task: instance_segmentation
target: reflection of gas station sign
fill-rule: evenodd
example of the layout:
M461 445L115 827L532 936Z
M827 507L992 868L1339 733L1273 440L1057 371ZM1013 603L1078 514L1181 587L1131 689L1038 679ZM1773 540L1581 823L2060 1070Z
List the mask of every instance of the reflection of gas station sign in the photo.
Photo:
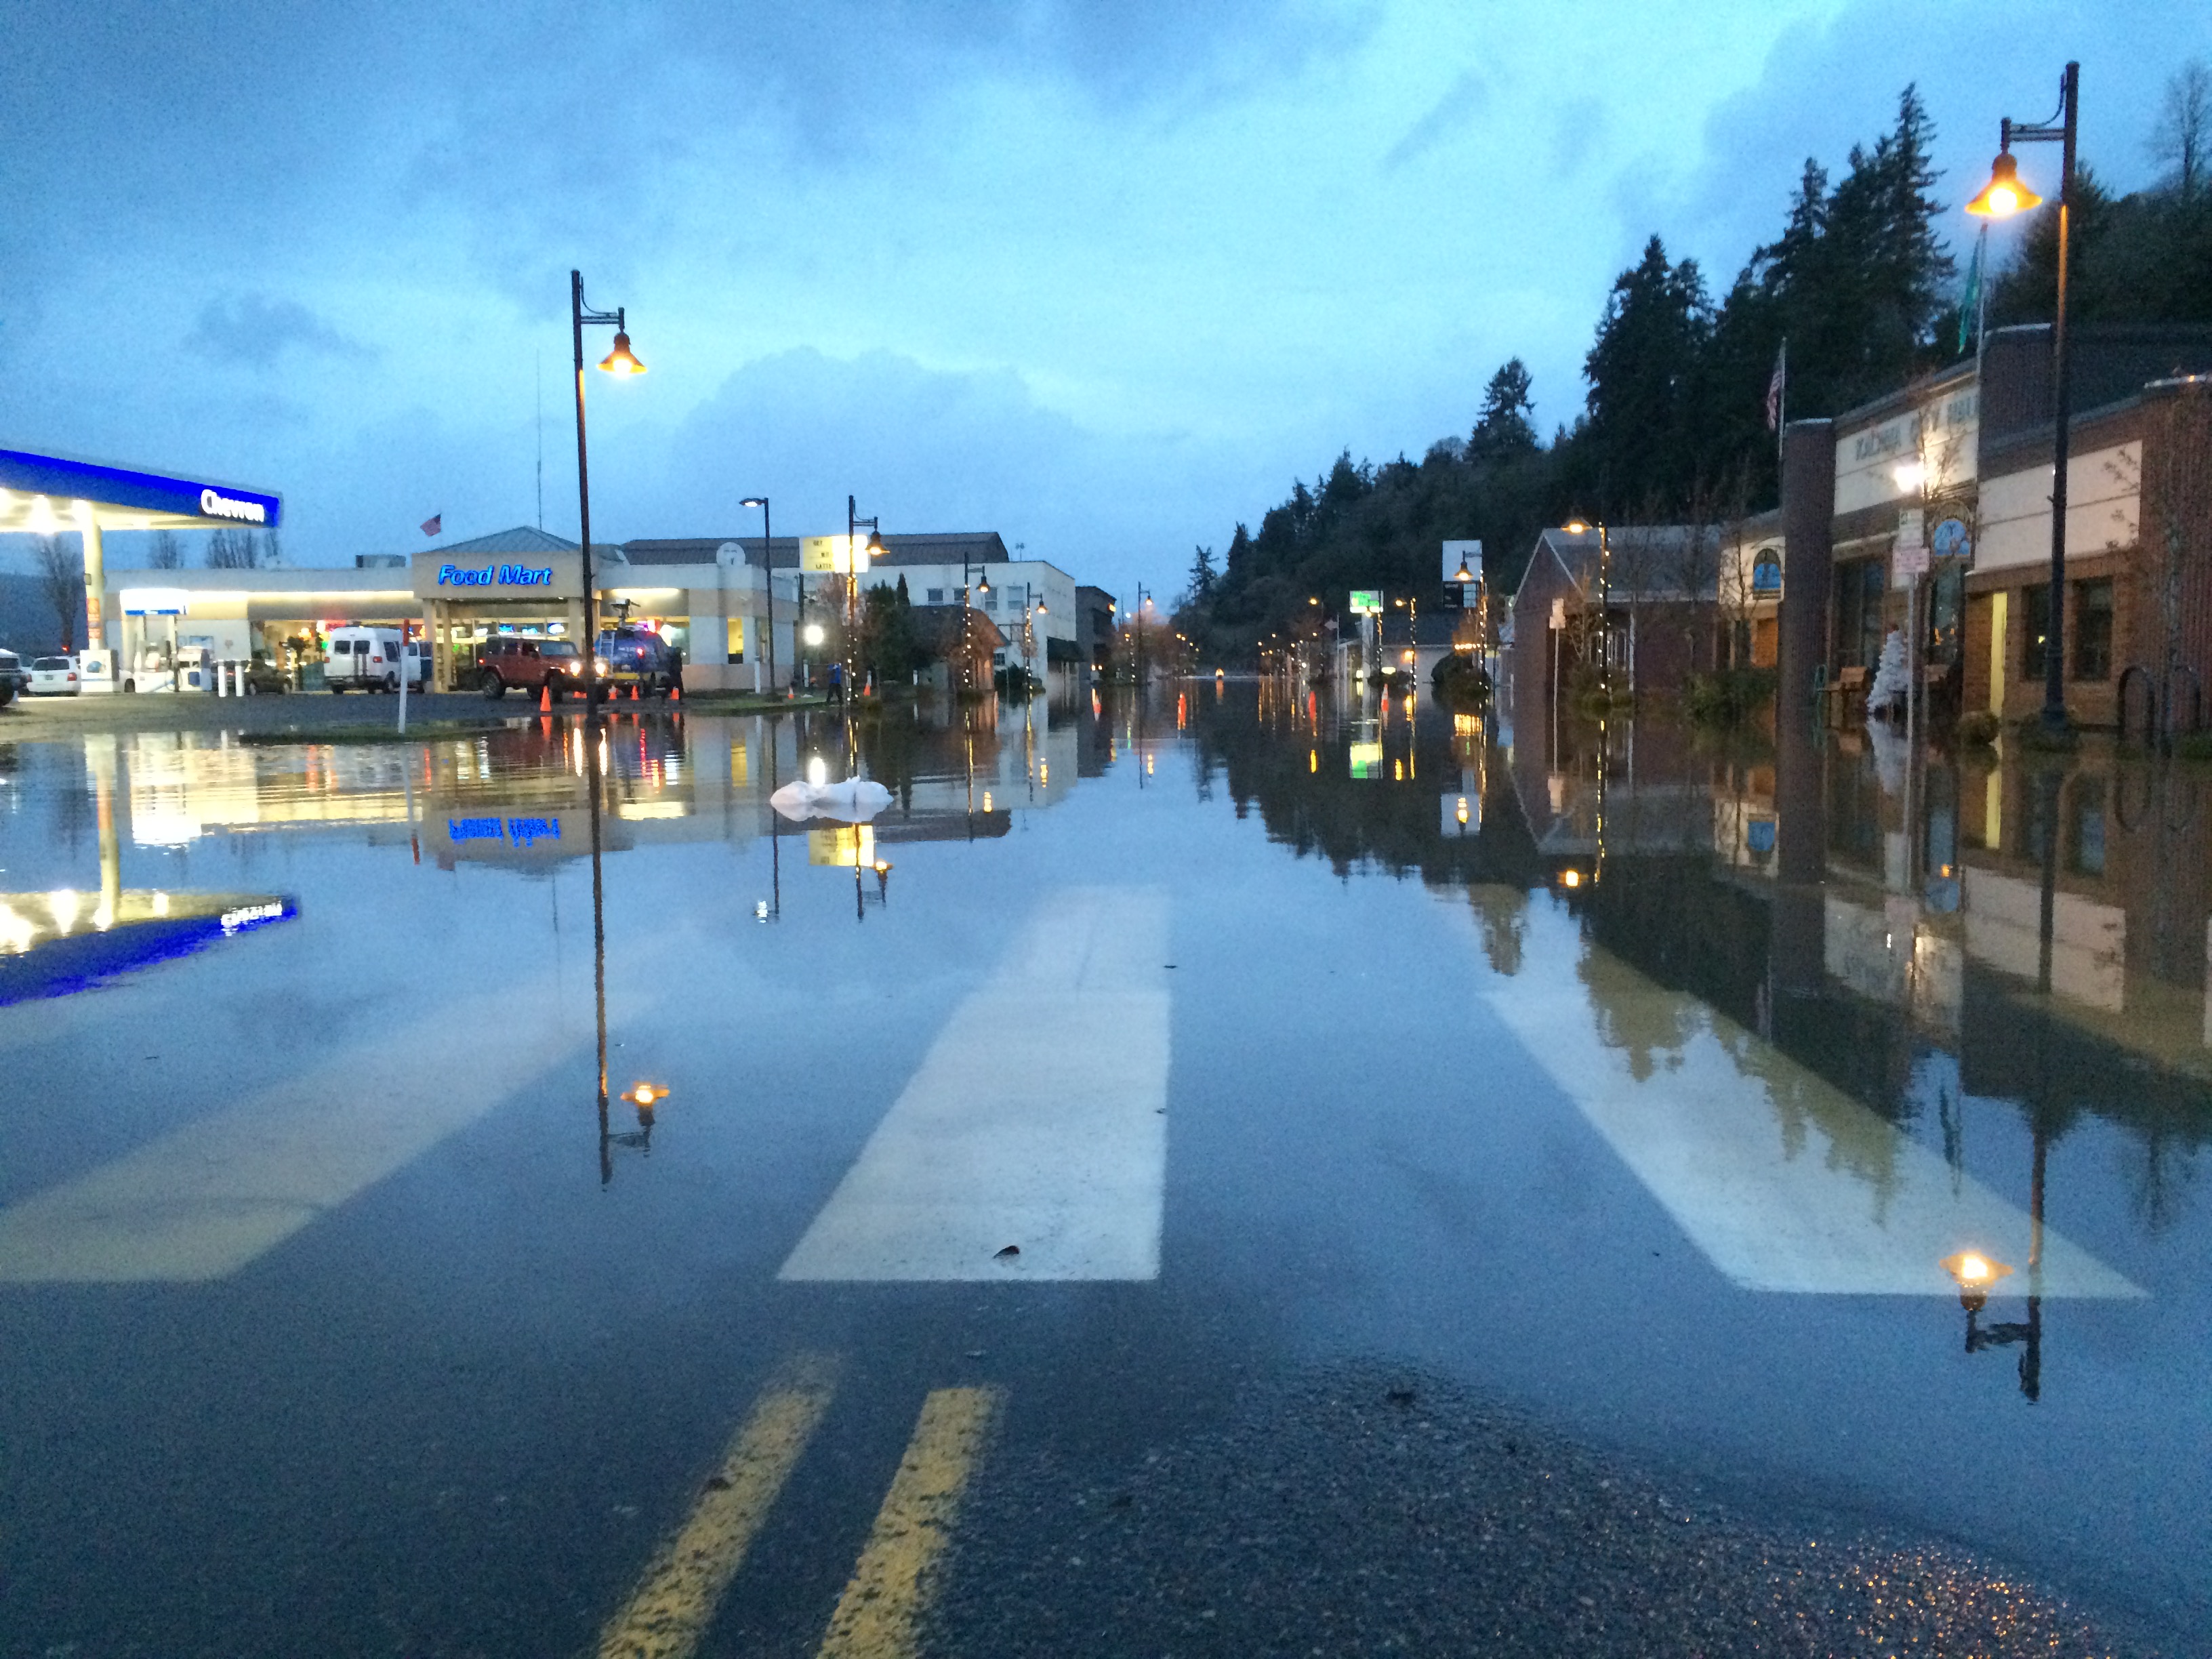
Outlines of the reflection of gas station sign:
M1380 615L1382 609L1381 592L1376 590L1352 590L1350 594L1349 610L1355 615Z
M841 536L819 536L800 538L800 569L807 573L866 574L871 561L864 542L858 543L857 571L854 568L854 551L857 538Z
M807 833L809 865L850 868L874 865L876 855L872 826L864 824L823 830L810 830Z
M1381 742L1353 743L1349 747L1349 775L1353 779L1370 779L1381 777L1383 763L1383 750Z

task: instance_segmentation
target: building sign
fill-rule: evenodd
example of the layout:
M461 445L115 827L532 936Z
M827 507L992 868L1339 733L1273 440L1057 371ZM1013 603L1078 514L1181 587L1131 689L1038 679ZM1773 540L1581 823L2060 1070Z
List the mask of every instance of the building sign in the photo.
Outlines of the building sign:
M439 567L435 584L441 588L550 588L554 581L551 565L539 566L513 563L494 563L475 566L443 562Z
M1972 552L1972 535L1966 523L1957 516L1948 516L1937 524L1930 538L1930 550L1936 558L1971 559Z
M1350 611L1356 615L1380 615L1382 610L1381 592L1377 590L1352 590L1350 594Z
M410 556L411 587L416 599L466 605L502 601L530 601L557 616L566 602L582 597L581 553L567 550L523 554L488 552L474 556L427 549ZM604 570L599 586L624 568L618 564Z
M184 616L189 613L189 593L182 589L124 589L118 594L118 601L125 616Z

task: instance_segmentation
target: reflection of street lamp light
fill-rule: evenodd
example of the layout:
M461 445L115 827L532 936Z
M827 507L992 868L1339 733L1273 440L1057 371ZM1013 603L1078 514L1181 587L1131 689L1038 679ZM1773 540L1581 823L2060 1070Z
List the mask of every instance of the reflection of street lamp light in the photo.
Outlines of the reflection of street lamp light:
M1984 1253L1968 1250L1944 1259L1941 1263L1960 1285L1960 1301L1967 1318L1964 1350L1969 1354L2021 1344L2022 1352L2018 1368L2021 1390L2031 1401L2039 1398L2040 1346L2040 1295L2037 1292L2036 1262L2033 1260L2026 1322L1996 1322L1984 1328L1978 1322L1992 1286L2014 1270Z
M2057 272L2052 342L2054 430L2051 497L2051 574L2045 652L2045 699L2042 720L2046 731L2063 729L2064 554L2070 431L2070 365L2066 335L2071 210L2075 197L2079 64L2069 62L2062 76L2059 108L2055 121L2039 125L2019 125L2006 118L2001 120L2001 146L1988 183L1967 204L1966 211L1983 217L2006 218L2039 205L2042 199L2021 182L2010 147L2013 142L2056 142L2062 145L2061 181L2057 218Z
M2013 1273L2013 1268L1980 1252L1967 1250L1944 1259L1941 1264L1960 1285L1961 1305L1970 1312L1978 1311L1986 1303L1989 1291L1996 1281Z

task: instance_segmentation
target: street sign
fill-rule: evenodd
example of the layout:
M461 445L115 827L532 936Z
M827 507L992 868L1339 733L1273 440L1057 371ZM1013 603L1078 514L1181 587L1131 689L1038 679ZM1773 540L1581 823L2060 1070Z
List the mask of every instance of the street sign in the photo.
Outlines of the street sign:
M858 571L854 573L848 550L848 538L841 536L816 536L800 538L800 568L808 573L866 574L869 568L869 556L863 546L858 556Z
M1893 578L1902 580L1926 574L1929 568L1929 550L1926 537L1924 514L1916 507L1901 512L1893 557Z
M1350 611L1356 615L1380 615L1382 610L1382 597L1380 590L1352 590L1350 595Z

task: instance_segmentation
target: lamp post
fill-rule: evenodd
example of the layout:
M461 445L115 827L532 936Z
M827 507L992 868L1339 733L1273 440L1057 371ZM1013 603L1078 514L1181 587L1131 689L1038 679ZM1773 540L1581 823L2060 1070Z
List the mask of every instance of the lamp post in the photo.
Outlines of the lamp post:
M580 271L571 270L572 328L574 349L584 624L583 666L586 707L592 706L598 696L596 660L597 612L590 532L583 329L586 325L614 326L616 332L612 350L598 366L604 371L623 379L645 373L645 367L632 355L623 307L609 313L592 310L586 306Z
M763 496L744 498L740 504L744 507L757 507L763 514L763 564L767 583L766 618L767 683L771 695L775 691L777 676L774 633L773 549L769 498Z
M2010 145L2014 142L2055 142L2062 145L2061 182L2057 207L2057 278L2052 346L2054 418L2051 571L2045 659L2045 698L2042 716L2045 729L2055 732L2064 728L2064 554L2070 431L2070 366L2067 338L2067 320L2071 209L2075 198L2079 64L2069 61L2062 76L2059 109L2054 120L2038 125L2016 124L2008 118L2001 119L2001 146L1987 184L1966 205L1967 213L1999 220L2036 207L2043 199L2021 182Z
M971 562L964 550L963 553L962 611L962 654L966 665L970 690L975 689L973 651L970 645L971 571L977 579L973 591L988 596L990 592L987 565L981 561Z
M846 547L847 599L846 607L844 695L848 709L854 690L855 649L857 633L857 580L862 568L862 560L880 555L884 550L878 518L858 518L855 498L848 494L848 531ZM859 525L868 525L871 533L865 549L855 546Z

